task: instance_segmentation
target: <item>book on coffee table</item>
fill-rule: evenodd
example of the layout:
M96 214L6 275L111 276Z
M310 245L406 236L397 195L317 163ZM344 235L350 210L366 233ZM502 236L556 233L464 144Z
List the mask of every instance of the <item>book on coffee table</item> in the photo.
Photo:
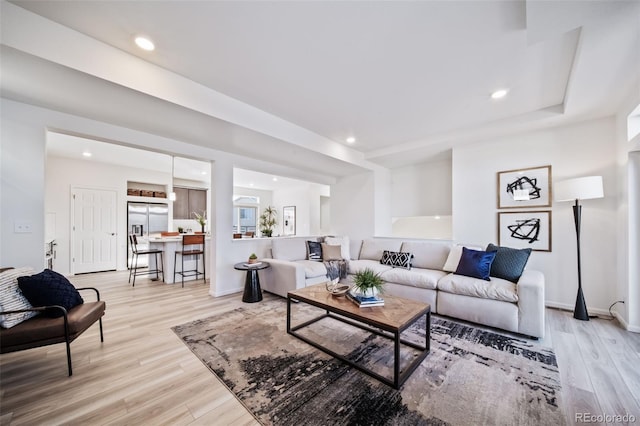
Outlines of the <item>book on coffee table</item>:
M348 299L350 300L360 307L365 307L384 306L384 299L377 296L371 297L364 297L357 294L353 294L350 290L346 294Z

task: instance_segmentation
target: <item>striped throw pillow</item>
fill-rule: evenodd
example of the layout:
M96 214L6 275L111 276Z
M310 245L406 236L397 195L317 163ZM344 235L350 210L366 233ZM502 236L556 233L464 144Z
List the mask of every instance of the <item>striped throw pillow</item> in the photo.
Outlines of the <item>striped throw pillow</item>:
M0 312L33 308L30 303L23 295L18 286L17 277L34 275L35 271L29 267L21 267L23 268L8 269L0 274ZM37 312L27 312L23 313L6 315L0 315L0 327L6 328L10 328L37 315Z

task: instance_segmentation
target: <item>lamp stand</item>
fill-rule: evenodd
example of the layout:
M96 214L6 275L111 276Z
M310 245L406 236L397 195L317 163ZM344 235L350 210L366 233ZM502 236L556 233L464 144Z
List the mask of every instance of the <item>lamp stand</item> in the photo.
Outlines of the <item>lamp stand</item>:
M585 321L589 321L589 317L582 289L581 276L581 266L580 243L581 208L581 207L577 198L573 207L577 244L577 256L578 278L578 288L574 312L574 318Z

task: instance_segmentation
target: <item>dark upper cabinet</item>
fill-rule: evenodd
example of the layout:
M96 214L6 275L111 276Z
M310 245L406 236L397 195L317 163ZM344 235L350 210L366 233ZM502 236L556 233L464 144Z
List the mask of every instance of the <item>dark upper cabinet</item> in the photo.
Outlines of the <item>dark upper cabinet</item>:
M206 210L207 190L178 187L174 187L174 191L176 195L176 199L173 208L174 219L195 219L193 212L201 213Z
M207 194L206 190L201 190L189 189L189 212L190 218L194 218L193 213L194 211L200 214L207 209Z

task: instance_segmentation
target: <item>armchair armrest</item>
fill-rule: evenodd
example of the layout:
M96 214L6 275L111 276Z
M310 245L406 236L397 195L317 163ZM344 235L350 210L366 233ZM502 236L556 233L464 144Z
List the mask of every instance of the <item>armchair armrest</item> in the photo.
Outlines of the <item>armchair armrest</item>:
M82 288L77 288L75 289L79 291L84 290L91 290L95 292L96 294L97 300L100 301L100 294L98 289L93 287L84 287Z

